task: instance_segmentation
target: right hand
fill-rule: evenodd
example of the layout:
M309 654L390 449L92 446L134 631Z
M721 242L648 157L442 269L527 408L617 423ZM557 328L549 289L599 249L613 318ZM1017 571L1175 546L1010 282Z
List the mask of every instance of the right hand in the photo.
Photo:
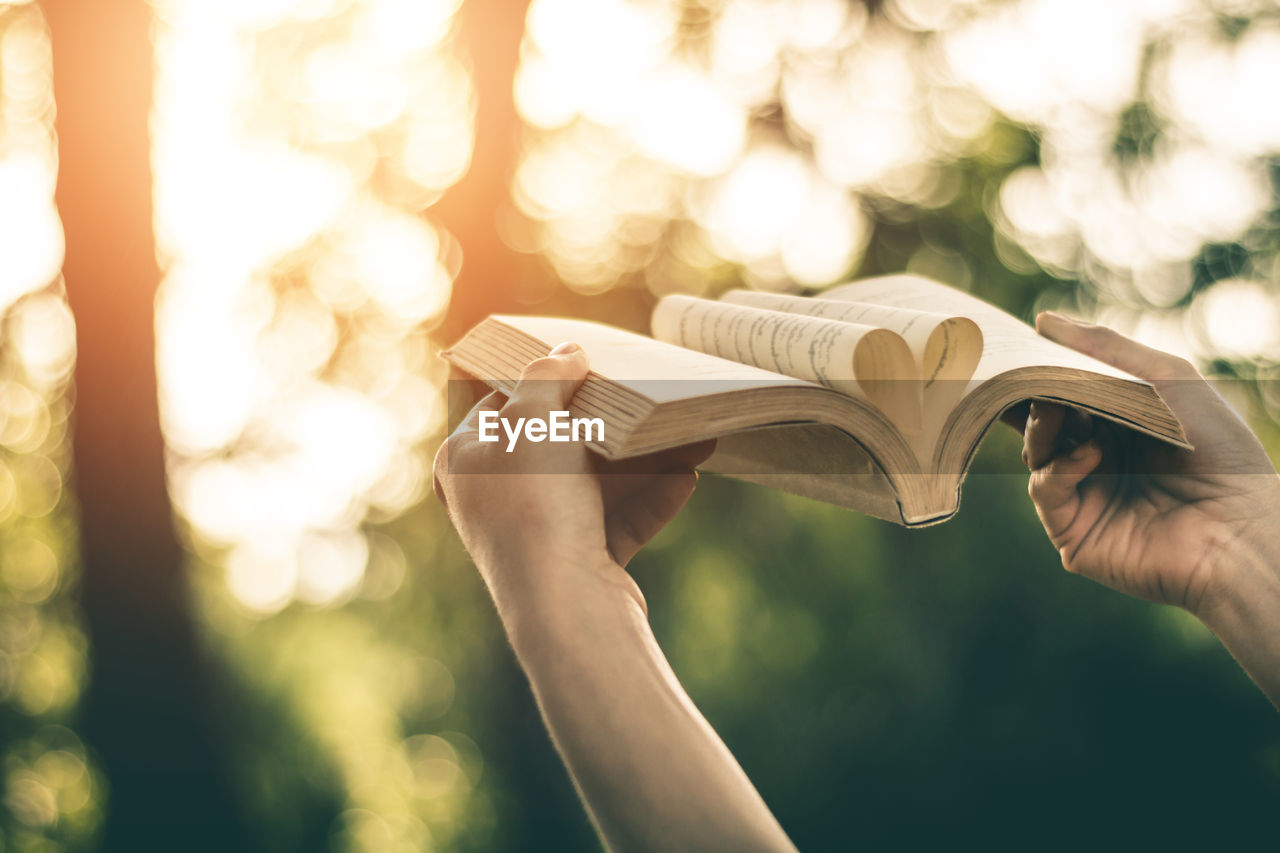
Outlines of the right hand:
M1035 402L1024 431L1024 459L1031 471L1029 491L1043 525L1066 569L1131 595L1184 608L1201 617L1248 580L1244 575L1266 565L1273 575L1266 582L1274 586L1280 562L1280 479L1258 439L1188 361L1147 347L1110 330L1046 312L1037 317L1037 329L1043 336L1152 382L1183 425L1195 451L1179 450L1101 423L1092 438L1070 450L1058 451L1065 421L1079 415L1055 404Z

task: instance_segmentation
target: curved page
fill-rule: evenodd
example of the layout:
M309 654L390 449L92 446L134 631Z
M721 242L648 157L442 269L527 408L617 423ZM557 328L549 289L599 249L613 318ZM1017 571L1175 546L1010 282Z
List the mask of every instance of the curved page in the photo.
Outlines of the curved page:
M778 373L823 384L848 395L867 399L884 412L904 433L920 430L922 403L919 375L912 353L902 337L886 329L731 304L675 294L661 299L652 316L652 334L659 340Z

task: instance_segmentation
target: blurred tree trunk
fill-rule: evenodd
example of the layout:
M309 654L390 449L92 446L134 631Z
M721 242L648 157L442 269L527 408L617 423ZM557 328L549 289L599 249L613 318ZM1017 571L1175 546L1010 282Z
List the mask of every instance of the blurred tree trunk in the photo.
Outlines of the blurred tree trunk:
M519 159L523 125L516 109L513 91L529 0L465 0L459 11L459 43L470 62L476 102L475 141L469 171L429 213L458 240L463 258L446 321L436 333L443 343L451 343L488 313L518 310L543 288L549 290L555 282L535 257L521 254L503 242L499 220L511 208L511 183ZM502 804L502 819L514 851L590 849L598 843L566 773L552 745L522 671L508 654L488 672L493 687L487 698L491 709L483 751L511 787Z
M470 168L431 211L432 217L461 243L462 267L454 285L448 317L438 333L449 344L490 312L513 310L534 282L536 263L504 243L497 222L510 205L510 187L519 155L522 123L516 111L513 88L529 0L465 0L458 13L460 46L470 61L476 103L475 138Z
M90 641L91 669L83 709L85 734L105 767L109 783L104 848L113 850L246 849L244 833L233 808L221 750L211 736L211 715L227 710L211 704L206 661L192 623L181 547L176 539L166 487L163 441L159 426L155 371L154 298L159 276L153 244L148 116L152 83L151 12L145 0L46 0L45 11L51 28L60 164L56 199L66 236L65 281L78 328L73 445L75 494L79 502L82 555L82 605Z

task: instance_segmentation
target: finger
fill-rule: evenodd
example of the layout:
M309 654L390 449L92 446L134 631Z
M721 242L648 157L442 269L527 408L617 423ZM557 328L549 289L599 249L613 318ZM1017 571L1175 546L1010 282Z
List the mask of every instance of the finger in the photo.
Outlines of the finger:
M433 491L442 504L448 506L446 483L454 466L453 463L455 454L461 449L461 443L465 440L459 432L463 429L460 425L459 430L450 435L439 447L433 461Z
M712 439L678 447L663 453L670 453L669 459L673 464L684 465L692 469L705 462L714 454L717 446L717 440Z
M1068 454L1056 458L1047 464L1032 471L1028 487L1028 491L1043 524L1050 537L1060 537L1070 526L1079 508L1081 482L1098 467L1103 455L1096 441L1091 440L1079 446Z
M492 391L477 402L467 414L459 426L472 429L476 428L480 413L484 411L500 411L507 401L507 397L499 391Z
M552 410L566 410L569 402L588 374L588 361L585 353L578 344L565 342L558 345L545 357L532 361L526 366L516 387L502 410L504 417L544 417Z
M491 389L485 383L472 377L451 365L447 384L446 399L450 432L465 420L469 411L474 408L478 401L489 393Z
M433 460L433 490L438 500L447 507L448 503L441 477L447 476L448 462L447 439L439 448Z
M710 440L628 459L613 461L597 460L596 471L599 476L604 497L608 505L619 505L630 499L631 495L647 488L654 479L677 474L687 474L711 456L716 446L715 440Z
M1033 401L1030 406L1024 437L1023 462L1033 471L1042 467L1052 458L1059 439L1059 433L1066 415L1066 409L1062 406L1041 401Z
M1029 413L1030 401L1023 401L1014 404L1005 409L999 416L1000 421L1017 431L1020 435L1024 433Z
M1140 378L1152 381L1199 379L1199 374L1191 363L1179 357L1141 344L1109 328L1090 324L1049 311L1036 315L1036 327L1038 332L1049 339L1109 364Z
M1054 451L1054 456L1068 453L1084 442L1094 437L1098 430L1098 422L1088 412L1073 408L1067 408L1061 429L1059 431L1058 442Z
M660 474L692 469L709 458L717 445L714 439L615 461L601 461L597 470L602 476Z
M681 473L672 473L655 477L626 500L606 518L606 535L609 549L615 561L624 568L633 556L669 522L674 518L692 495L698 479L695 471L688 470Z
M450 473L450 457L460 449L463 444L477 440L479 415L483 411L499 411L507 398L499 392L493 391L476 403L453 432L441 445L433 461L433 490L439 500L447 506L446 494L443 481Z
M465 435L467 440L474 440L474 433L478 433L480 417L485 412L497 412L501 410L507 399L500 391L492 391L476 403L466 414L461 421L453 431L450 437Z

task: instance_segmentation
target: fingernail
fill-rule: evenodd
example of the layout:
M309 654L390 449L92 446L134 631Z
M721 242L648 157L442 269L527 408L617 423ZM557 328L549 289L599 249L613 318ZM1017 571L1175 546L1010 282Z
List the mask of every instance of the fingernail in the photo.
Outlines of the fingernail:
M554 356L572 354L579 351L581 348L577 343L571 342L562 342L551 349L549 355Z
M1041 312L1041 316L1052 320L1056 322L1060 322L1075 325L1080 325L1079 321L1055 311L1048 310Z

